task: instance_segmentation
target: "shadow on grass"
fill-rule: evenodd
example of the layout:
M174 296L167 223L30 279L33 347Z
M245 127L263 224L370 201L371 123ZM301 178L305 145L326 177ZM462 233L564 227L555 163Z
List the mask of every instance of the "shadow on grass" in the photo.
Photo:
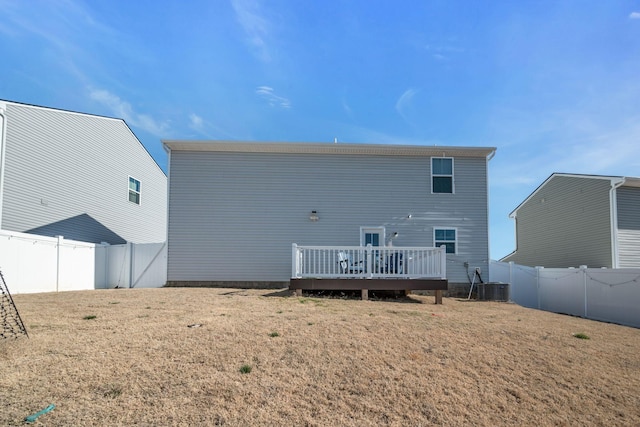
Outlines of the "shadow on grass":
M302 297L308 297L351 300L361 300L361 291L357 290L304 290ZM404 294L404 291L372 291L370 290L368 294L368 299L371 301L382 301L406 303L413 303L422 304L423 301ZM282 290L263 295L266 297L290 297L294 296L294 292L288 289L284 289Z
M292 296L294 295L293 291L287 288L286 288L266 294L262 296L269 297L287 297Z

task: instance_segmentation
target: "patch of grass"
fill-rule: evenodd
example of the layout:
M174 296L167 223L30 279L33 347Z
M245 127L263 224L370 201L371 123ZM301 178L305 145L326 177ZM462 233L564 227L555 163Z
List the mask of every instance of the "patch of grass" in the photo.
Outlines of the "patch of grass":
M122 390L123 391L121 386L112 384L106 387L103 393L104 398L109 398L114 399L118 397L122 394Z
M109 302L109 304L113 305L121 303L118 301L112 301L114 302Z
M145 309L151 309L151 306L146 306Z
M580 339L584 339L587 340L591 338L587 335L583 333L574 333L573 336Z
M276 331L272 332L268 335L271 337L277 337L281 335Z
M246 364L244 365L242 365L239 370L241 374L247 374L251 372L252 371L252 367L250 365Z
M308 322L307 324L310 326L314 325L314 322Z
M280 310L275 313L279 314L282 314L283 312L284 311Z
M87 315L83 317L83 320L92 320L97 318L97 316L95 315Z

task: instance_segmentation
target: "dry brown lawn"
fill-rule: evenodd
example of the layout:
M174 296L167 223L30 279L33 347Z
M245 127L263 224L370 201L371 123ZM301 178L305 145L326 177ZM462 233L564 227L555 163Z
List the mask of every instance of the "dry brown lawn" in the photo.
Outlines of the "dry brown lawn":
M30 337L0 341L0 425L24 425L24 418L53 403L57 408L39 418L36 425L57 426L164 426L223 425L227 426L274 425L309 426L550 425L640 425L640 330L632 328L522 308L514 304L444 299L444 305L434 305L431 296L366 301L318 296L292 297L287 291L165 288L13 295ZM590 339L575 338L576 333L586 334ZM245 365L252 369L247 374L240 371Z

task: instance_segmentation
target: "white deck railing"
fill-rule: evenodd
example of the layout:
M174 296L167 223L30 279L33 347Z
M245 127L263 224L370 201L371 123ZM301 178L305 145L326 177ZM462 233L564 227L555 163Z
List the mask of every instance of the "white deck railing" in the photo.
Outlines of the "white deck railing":
M444 246L439 248L429 247L394 247L360 246L298 246L295 242L292 246L292 278L431 278L446 279L446 251Z

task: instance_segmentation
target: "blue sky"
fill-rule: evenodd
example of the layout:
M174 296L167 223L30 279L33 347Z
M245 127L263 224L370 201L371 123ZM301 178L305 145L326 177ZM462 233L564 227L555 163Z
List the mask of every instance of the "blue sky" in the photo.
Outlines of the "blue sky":
M212 139L317 142L341 142L467 146L495 146L498 150L490 165L490 213L491 257L497 259L515 249L514 223L507 215L552 172L640 176L640 1L575 0L502 1L260 0L126 1L114 0L0 0L0 99L123 118L161 166L166 169L166 157L159 139Z

